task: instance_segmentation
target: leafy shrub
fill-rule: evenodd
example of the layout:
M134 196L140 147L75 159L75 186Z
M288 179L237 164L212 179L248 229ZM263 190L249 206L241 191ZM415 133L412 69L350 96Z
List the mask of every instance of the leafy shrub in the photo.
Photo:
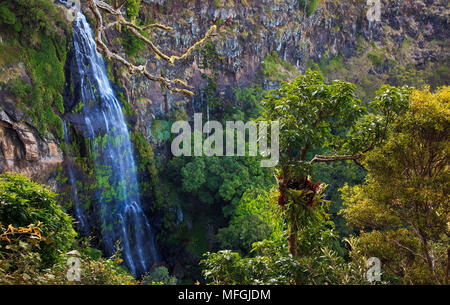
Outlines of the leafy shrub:
M320 0L299 0L300 5L304 10L307 15L308 16L312 15L315 11Z
M132 20L134 20L139 14L140 4L141 0L128 0L126 4L126 6L127 16Z
M242 113L243 115L239 117L236 115L231 118L236 121L239 120L247 121L251 119L257 118L263 111L260 101L263 99L267 92L260 87L262 86L256 86L249 88L235 88L234 92L237 104L240 105L238 109L234 108L233 110L238 114Z
M368 58L374 66L378 66L382 64L384 60L383 54L380 54L376 52L371 52L367 54Z
M6 85L7 90L16 96L20 105L31 118L33 124L44 137L49 130L57 137L62 138L63 134L62 121L57 113L64 113L62 93L65 81L64 65L66 58L66 36L70 36L67 20L63 18L62 11L56 8L51 0L11 0L2 2L0 6L0 24L8 30L7 39L0 48L2 58L0 65L16 65L19 61L24 63L27 74L31 78L31 83L18 78L12 80Z
M0 7L0 18L1 22L10 25L14 25L16 22L16 17L14 13L6 6L3 3Z
M200 201L207 204L212 205L216 203L222 203L222 207L230 203L236 205L239 201L246 190L253 187L258 188L266 188L274 182L269 170L260 167L259 159L250 157L225 158L213 156L214 157L193 157L189 159L185 158L190 161L185 163L182 168L177 170L182 174L177 178L181 183L183 191L192 195L197 196ZM169 165L175 165L175 158L169 162ZM230 211L224 210L225 215L229 216Z
M67 278L68 267L67 263L70 256L68 255L62 255L58 263L50 270L48 272L53 275L48 284L70 284L93 285L133 285L138 283L128 272L125 268L121 266L122 260L120 257L120 251L117 251L116 254L109 258L101 257L101 252L96 249L90 248L86 242L83 242L79 248L81 273L79 282L70 282Z
M53 265L43 269L41 262L40 248L48 242L48 238L41 236L41 223L17 228L9 225L7 229L0 224L0 284L15 285L50 285L84 284L97 285L129 285L137 283L135 279L119 264L123 261L119 258L120 252L117 252L112 258L105 258L101 257L101 251L88 247L87 241L82 241L77 250L66 254L61 253ZM73 281L69 280L68 276L71 266L69 259L73 257L74 254L80 260L80 281Z
M56 29L64 23L62 12L57 9L51 0L9 0L7 1L2 1L0 8L0 21L12 27L15 32L20 32L23 38L30 39L33 37L34 33L41 32L47 35L54 33Z
M260 189L249 189L243 195L238 204L234 207L231 220L228 227L220 229L216 237L221 249L229 249L238 251L242 255L246 256L250 254L254 242L264 240L280 234L283 226L281 218L279 216L280 212L277 205L270 204L270 193Z
M252 243L269 238L272 231L272 228L265 222L256 215L250 215L243 218L241 222L237 223L233 223L228 227L220 229L217 237L221 249L231 249L239 251L242 254L246 254L250 252Z
M0 284L45 284L48 280L47 275L41 271L41 257L39 253L39 244L46 239L41 236L40 224L17 228L10 225L6 228L0 223Z
M131 33L127 28L122 31L123 33L122 43L127 56L135 58L141 51L145 49L145 46L143 42Z
M143 278L141 284L144 285L162 284L165 285L176 285L177 283L177 278L173 276L170 276L170 275L167 268L163 266L162 266L155 268L150 274Z
M134 35L127 29L123 29L122 43L126 53L130 57L136 57L141 51L145 49L144 43ZM140 6L141 0L128 0L126 3L126 10L128 19L133 22L140 23L136 20L139 15Z
M216 253L206 253L203 260L199 263L203 266L203 274L206 280L215 285L228 285L232 284L249 285L254 285L267 284L271 285L312 284L367 284L364 278L364 266L360 260L358 263L347 263L334 252L326 247L321 248L317 256L309 256L298 258L294 258L288 254L287 244L283 241L267 241L255 243L253 251L260 253L256 257L250 258L242 258L239 253L233 252L229 250L222 250Z
M151 193L158 203L161 201L162 193L159 187L158 172L155 164L154 155L151 145L140 132L135 132L131 134L134 146L138 153L137 161L139 165L138 168L139 174L149 178L145 181L141 181L140 188L142 194L147 192Z
M14 227L26 227L33 224L42 223L41 227L42 236L47 241L40 245L39 253L42 260L42 266L48 267L57 261L60 253L68 251L74 242L76 234L72 226L72 218L62 210L55 200L55 194L45 187L33 182L24 176L16 174L5 173L0 176L0 222L4 227L11 225Z
M266 54L262 63L262 72L265 78L266 79L272 81L279 82L294 78L299 73L295 66L292 65L288 62L281 59L276 51L273 51L272 54Z

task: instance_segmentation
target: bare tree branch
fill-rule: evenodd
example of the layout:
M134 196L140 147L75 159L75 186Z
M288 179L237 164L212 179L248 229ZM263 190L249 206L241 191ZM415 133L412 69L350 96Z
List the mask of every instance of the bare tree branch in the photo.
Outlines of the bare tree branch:
M190 47L185 53L180 56L169 56L165 54L147 38L141 32L157 29L165 31L170 31L174 28L160 24L150 24L142 27L138 26L132 22L127 21L122 14L121 9L127 0L120 4L115 0L114 7L101 0L88 0L88 5L96 20L95 31L95 38L98 51L106 56L107 59L113 59L121 63L127 67L129 74L140 73L149 79L160 83L169 90L173 92L189 96L195 95L190 89L191 89L185 81L178 79L171 80L164 77L154 75L147 71L147 67L142 65L135 65L122 56L110 50L102 38L106 37L104 30L117 26L126 28L137 38L144 42L150 49L154 53L160 58L168 63L172 64L176 61L185 59L199 46L205 42L209 38L215 34L216 29L215 25L210 28L203 38ZM114 18L116 20L104 25L101 11Z
M356 154L354 155L337 155L331 156L315 155L313 159L309 162L311 165L317 162L331 162L338 161L351 160L355 160L359 159L364 155L360 154Z

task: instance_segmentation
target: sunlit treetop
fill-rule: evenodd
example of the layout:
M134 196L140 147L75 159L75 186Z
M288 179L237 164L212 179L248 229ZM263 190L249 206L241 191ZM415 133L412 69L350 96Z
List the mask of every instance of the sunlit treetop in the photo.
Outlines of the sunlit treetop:
M375 99L366 107L362 105L361 100L356 97L354 84L338 80L333 81L327 84L320 72L308 70L305 74L296 78L291 82L283 82L280 88L270 92L263 102L264 110L262 120L280 120L280 150L281 158L285 160L285 164L298 161L310 164L317 162L328 162L342 160L357 160L362 158L363 154L373 148L384 136L388 126L395 118L401 112L406 108L411 88L397 88L387 85L380 88ZM326 156L317 155L307 162L307 152L321 150L329 151L331 155Z

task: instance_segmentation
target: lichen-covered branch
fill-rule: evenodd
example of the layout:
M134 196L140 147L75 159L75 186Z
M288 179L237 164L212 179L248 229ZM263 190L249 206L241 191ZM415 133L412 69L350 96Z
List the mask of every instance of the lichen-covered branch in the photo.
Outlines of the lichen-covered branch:
M310 164L313 164L317 162L331 162L338 161L353 160L357 160L359 159L364 155L360 154L357 154L353 155L337 155L331 156L315 155L313 159L310 162Z
M170 31L174 28L160 24L151 24L143 26L139 26L126 20L122 14L121 10L126 1L119 2L115 0L113 6L101 0L88 0L88 5L96 20L95 31L95 38L97 46L99 52L104 54L107 59L112 59L121 63L127 67L130 74L140 73L149 79L160 83L169 90L173 92L189 96L195 95L190 89L191 89L185 81L178 79L171 80L161 76L157 76L152 74L148 71L146 66L140 65L135 65L122 56L110 50L103 39L105 37L105 30L117 26L126 28L137 38L144 42L149 48L153 52L161 59L173 65L175 61L182 60L188 57L196 48L202 44L214 34L216 30L216 26L212 26L201 40L198 41L193 45L184 53L180 56L169 56L164 53L148 38L140 33L154 29L166 31ZM103 19L102 12L116 19L105 25Z

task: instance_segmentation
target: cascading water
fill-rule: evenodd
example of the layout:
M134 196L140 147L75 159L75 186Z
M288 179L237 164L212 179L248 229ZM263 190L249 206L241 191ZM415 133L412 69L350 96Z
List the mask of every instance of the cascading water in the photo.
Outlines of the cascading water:
M135 163L130 139L122 108L115 94L107 76L105 64L97 51L91 28L83 14L79 11L73 25L74 33L74 65L71 73L76 75L73 88L83 105L79 115L71 119L76 126L77 130L81 130L84 137L90 140L90 154L95 163L97 205L95 209L101 230L102 245L107 255L112 255L115 251L115 243L120 240L122 251L122 256L126 265L135 277L142 275L150 269L153 263L160 260L155 245L151 226L141 206ZM85 220L75 206L75 213L81 223ZM73 174L70 174L72 183L74 183ZM76 190L73 185L74 195Z

